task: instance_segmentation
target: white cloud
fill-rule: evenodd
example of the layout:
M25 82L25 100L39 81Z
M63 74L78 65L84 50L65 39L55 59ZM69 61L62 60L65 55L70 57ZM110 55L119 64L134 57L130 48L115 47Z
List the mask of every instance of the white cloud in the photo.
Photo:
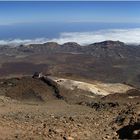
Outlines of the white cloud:
M49 40L45 38L38 38L36 39L21 39L7 40L0 40L0 45L6 45L15 46L23 44L34 44L45 43Z
M62 33L59 38L53 39L49 41L54 41L60 43L60 44L71 41L72 42L76 42L80 44L89 44L97 42L105 41L106 40L110 40L117 41L117 40L127 43L131 43L140 44L140 28L136 28L132 29L114 29L102 30L94 32L76 32L66 33Z
M135 28L133 29L114 29L102 30L91 32L75 32L61 33L59 37L57 38L51 39L45 38L29 39L21 40L23 39L6 40L0 40L0 44L4 44L4 45L8 44L12 45L27 44L31 44L44 43L50 41L56 42L62 44L68 42L76 42L82 45L85 44L89 44L97 42L99 42L107 40L111 40L116 41L118 40L126 43L139 44L140 44L140 28Z

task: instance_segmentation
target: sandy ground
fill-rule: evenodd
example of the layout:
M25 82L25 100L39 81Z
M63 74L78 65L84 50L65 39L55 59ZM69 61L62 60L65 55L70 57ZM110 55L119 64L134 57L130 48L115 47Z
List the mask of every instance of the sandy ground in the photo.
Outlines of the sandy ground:
M97 82L97 81L92 83L92 84L90 83L79 81L68 79L61 78L49 76L48 78L52 79L54 81L59 85L71 90L79 89L82 90L93 93L93 94L105 96L106 95L117 93L124 93L128 91L129 90L133 89L134 88L130 86L125 84L119 83L105 83Z

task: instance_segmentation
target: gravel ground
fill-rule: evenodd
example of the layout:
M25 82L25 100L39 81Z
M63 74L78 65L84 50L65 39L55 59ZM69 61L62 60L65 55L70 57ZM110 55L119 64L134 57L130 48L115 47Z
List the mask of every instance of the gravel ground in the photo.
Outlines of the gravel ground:
M25 89L37 89L37 86L42 87L39 88L37 93L44 99L44 94L40 94L45 92L43 88L45 86L44 83L40 83L39 81L30 81L31 84L22 88L26 80L30 80L25 78L20 84L17 79L10 81L6 83L1 82L0 91L1 91L0 98L0 140L16 140L14 139L23 140L83 140L99 140L136 139L140 139L140 98L137 90L122 96L120 94L116 94L102 98L95 98L91 100L84 100L80 101L76 97L75 102L71 102L71 103L64 99L58 99L54 96L53 91L49 86L48 89L48 93L46 97L49 97L49 100L32 100L31 96L23 96L21 96L25 94ZM17 92L10 97L7 97L8 93L11 89L12 87L12 91L16 91ZM134 92L135 98L128 98ZM32 97L38 98L38 96L34 96ZM20 94L17 94L19 90ZM75 98L69 98L73 100ZM50 94L52 91L52 95Z

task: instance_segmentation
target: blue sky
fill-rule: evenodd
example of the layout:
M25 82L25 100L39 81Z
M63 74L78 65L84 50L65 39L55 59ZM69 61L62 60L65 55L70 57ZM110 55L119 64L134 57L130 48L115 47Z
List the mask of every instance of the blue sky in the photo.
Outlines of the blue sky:
M140 1L135 2L133 1L88 1L44 1L40 2L34 1L23 1L25 2L20 1L16 2L10 1L4 2L0 1L0 44L4 43L16 41L21 42L27 42L32 41L30 42L43 41L56 41L62 43L69 41L75 41L79 43L92 43L95 41L114 40L118 40L130 43L135 42L140 43L139 39L140 37Z
M0 2L0 23L1 25L17 23L40 22L92 22L123 22L132 23L130 22L136 23L140 23L140 2L110 2L80 2L74 2L76 1L70 2L57 2L55 1L51 2L45 1L47 2Z

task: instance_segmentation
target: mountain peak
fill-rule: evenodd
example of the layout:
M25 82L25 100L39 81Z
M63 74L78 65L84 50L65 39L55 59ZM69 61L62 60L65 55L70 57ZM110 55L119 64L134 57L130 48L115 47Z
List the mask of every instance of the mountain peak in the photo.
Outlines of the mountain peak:
M96 46L99 45L105 47L113 47L124 46L126 44L122 43L124 42L118 41L107 40L102 42L91 44Z
M68 42L66 43L65 43L61 46L65 46L68 47L66 46L73 47L80 47L80 45L78 43L74 42Z
M61 46L57 43L55 42L47 42L42 45L53 47Z

